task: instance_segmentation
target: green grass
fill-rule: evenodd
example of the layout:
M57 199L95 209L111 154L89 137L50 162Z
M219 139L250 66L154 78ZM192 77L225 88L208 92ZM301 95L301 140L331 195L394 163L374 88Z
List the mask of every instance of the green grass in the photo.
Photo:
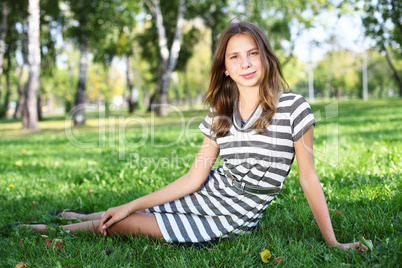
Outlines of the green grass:
M260 223L263 228L253 233L226 240L208 249L198 249L167 245L144 237L106 238L87 233L69 234L56 228L50 230L49 238L62 238L64 243L61 250L43 247L45 239L30 229L22 228L7 229L3 227L0 231L0 267L13 267L21 261L30 267L93 267L259 267L272 266L275 258L283 255L284 261L277 266L290 267L311 267L365 266L398 267L401 262L402 240L401 203L402 100L350 101L332 104L322 103L311 105L317 120L315 130L315 144L316 168L326 196L336 236L339 242L358 241L360 236L372 239L375 250L362 253L326 247L298 182L296 162L281 193L268 208ZM153 191L170 182L187 171L203 137L197 129L199 123L205 115L205 111L189 111L184 113L189 129L180 140L181 122L175 112L165 119L156 118L153 141L151 137L151 115L141 114L149 128L142 128L138 123L132 122L128 124L125 132L118 131L119 114L111 114L99 121L96 114L90 114L86 126L73 129L75 139L86 143L97 142L96 148L82 149L73 145L66 137L64 126L64 117L48 117L40 124L41 132L20 131L21 123L13 120L0 120L0 226L17 221L23 222L32 221L64 221L48 215L49 211L65 208L88 211L100 211L124 203ZM265 248L269 249L273 256L268 264L262 263L259 254ZM124 137L131 144L141 141L141 137L146 137L145 144L138 148L123 147ZM168 148L155 148L168 142L176 143ZM103 134L98 132L105 126L106 130ZM21 237L26 241L20 245Z

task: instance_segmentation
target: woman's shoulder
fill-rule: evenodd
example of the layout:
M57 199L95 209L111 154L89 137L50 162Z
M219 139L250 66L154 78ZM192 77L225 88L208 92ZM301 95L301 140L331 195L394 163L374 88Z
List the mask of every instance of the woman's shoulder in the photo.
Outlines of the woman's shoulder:
M292 92L281 92L280 99L279 97L279 102L291 102L301 98L304 99L302 95Z
M277 107L291 107L295 105L295 104L302 103L306 102L302 95L291 92L282 92L279 98L278 105Z

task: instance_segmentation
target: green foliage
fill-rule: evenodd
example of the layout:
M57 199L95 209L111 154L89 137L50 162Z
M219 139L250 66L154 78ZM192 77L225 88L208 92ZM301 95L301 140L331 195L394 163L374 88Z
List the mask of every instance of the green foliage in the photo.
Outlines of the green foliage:
M274 50L284 65L293 54L293 48L295 40L298 38L302 31L313 27L314 17L316 15L322 10L328 9L333 5L328 1L322 0L318 1L292 0L283 1L279 0L268 1L262 0L238 0L237 3L245 11L234 11L237 15L255 23L266 33ZM292 36L291 31L292 26L298 29L298 31L295 36ZM290 49L283 46L283 42L290 44Z
M366 35L369 36L376 41L378 47L383 51L385 46L395 47L400 53L402 50L402 31L401 16L402 2L393 0L379 0L375 2L366 0L364 2L364 9L365 13L362 21L365 27Z
M362 88L360 83L361 77L361 54L346 50L333 50L328 52L325 58L319 62L314 70L314 81L315 93L321 93L323 96L332 97L340 96L345 93L349 96L358 95L358 93Z
M373 240L374 250L363 253L327 247L323 241L298 181L296 161L280 195L271 203L260 222L261 230L223 241L207 250L167 245L160 241L153 241L145 237L102 237L84 232L75 234L60 232L60 228L49 229L50 238L63 238L63 247L59 250L43 247L45 238L27 228L0 229L0 266L13 267L22 261L29 267L43 266L98 267L265 267L274 263L262 264L259 254L264 248L270 249L273 259L283 256L285 260L278 266L289 267L337 267L341 266L382 267L397 267L401 261L402 240L401 203L402 127L402 100L382 100L341 102L337 104L338 114L335 118L326 103L311 105L317 121L314 133L316 167L326 196L335 233L339 242L359 241L361 236ZM194 132L187 132L174 146L167 148L154 148L149 137L144 145L137 149L127 148L125 160L119 160L119 132L105 121L99 120L96 114L88 115L88 126L73 129L74 138L82 142L105 142L105 146L88 149L80 149L67 140L64 128L64 117L50 117L40 123L41 132L21 132L19 123L8 120L0 120L0 171L0 226L17 221L55 221L61 224L66 221L50 216L47 212L67 208L74 210L99 211L124 203L160 188L186 172L190 166L203 136L196 128L208 111L184 111L186 123L196 116L200 117L189 125ZM171 114L165 119L156 118L154 144L161 145L175 141L180 135L180 118L175 114ZM141 139L143 129L138 125L130 124L125 133L127 140L133 143ZM128 156L132 153L137 154L143 162L132 162ZM105 126L109 131L99 136L99 127ZM151 114L142 114L143 118L149 122ZM336 127L340 135L333 135ZM117 117L122 115L117 113L109 115ZM20 243L21 237L26 242Z
M139 10L137 1L111 0L103 0L91 1L80 0L76 1L67 1L68 6L66 14L67 24L64 33L66 38L72 39L78 44L84 42L88 42L90 49L94 54L95 60L104 63L110 63L113 58L117 53L117 41L122 29L129 26L134 26L134 16Z

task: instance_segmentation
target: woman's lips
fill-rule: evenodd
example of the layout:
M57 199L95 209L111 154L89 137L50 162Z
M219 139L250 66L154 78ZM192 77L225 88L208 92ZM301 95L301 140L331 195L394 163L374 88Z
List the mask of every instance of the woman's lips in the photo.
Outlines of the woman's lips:
M252 77L253 77L256 72L251 72L253 73L249 73L241 75L240 76L246 79L248 79Z

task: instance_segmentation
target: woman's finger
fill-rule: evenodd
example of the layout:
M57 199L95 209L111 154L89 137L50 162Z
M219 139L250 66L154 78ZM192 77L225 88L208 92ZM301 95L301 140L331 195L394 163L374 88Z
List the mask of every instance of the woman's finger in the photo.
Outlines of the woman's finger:
M103 215L99 223L100 228L102 226L103 226L106 220L106 219Z
M101 228L102 230L106 230L108 228L116 222L116 220L114 216L109 216L106 221L102 224L101 223Z

